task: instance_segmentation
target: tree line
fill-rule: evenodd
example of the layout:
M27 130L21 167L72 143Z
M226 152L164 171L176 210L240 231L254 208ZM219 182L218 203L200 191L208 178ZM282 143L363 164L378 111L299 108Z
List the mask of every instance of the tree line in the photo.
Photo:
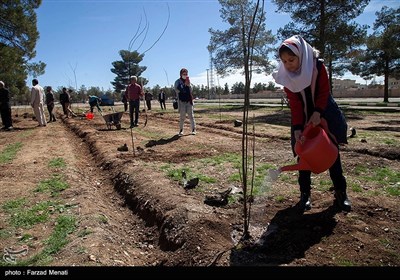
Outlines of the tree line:
M355 20L364 10L371 0L323 0L313 1L291 0L272 0L277 12L289 14L292 21L278 30L276 35L266 28L266 11L258 15L261 20L253 31L257 35L252 42L252 54L243 54L243 42L250 38L252 34L242 34L240 22L251 22L253 16L251 7L254 7L254 1L246 0L219 0L221 17L230 27L226 30L209 29L210 41L207 47L211 53L217 74L223 77L237 71L245 72L249 65L244 65L243 55L251 55L251 66L250 81L252 72L269 74L276 68L269 56L276 53L277 43L295 34L299 34L318 49L327 66L331 84L333 77L341 77L347 70L368 80L378 76L384 76L384 101L387 102L389 97L388 82L389 77L400 78L400 8L391 8L384 6L375 14L376 18L372 28L372 33L368 35L369 26L357 24ZM36 54L35 48L39 35L35 10L41 5L42 0L15 0L13 1L0 1L0 28L0 79L4 81L18 102L24 102L29 94L29 90L25 82L28 76L37 77L45 73L46 62L31 63ZM116 99L127 86L130 74L140 78L147 67L140 64L145 56L136 51L120 50L121 60L112 62L111 72L117 76L110 82L115 92L101 91L95 95L111 95ZM226 85L209 89L205 86L194 86L197 97L202 98L230 93L241 93L247 81L234 84L231 89ZM252 91L257 92L265 88L274 89L274 84L254 84ZM169 86L163 88L169 98L175 96ZM157 85L146 89L156 93L162 88ZM75 89L78 95L83 92L89 92L82 89ZM141 82L145 87L148 81L142 77Z

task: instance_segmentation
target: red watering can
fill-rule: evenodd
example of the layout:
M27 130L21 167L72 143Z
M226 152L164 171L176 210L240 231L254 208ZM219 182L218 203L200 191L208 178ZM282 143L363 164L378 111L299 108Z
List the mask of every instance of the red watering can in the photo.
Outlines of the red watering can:
M86 119L91 120L94 118L94 114L90 112L86 114Z
M267 180L272 182L277 180L279 175L282 171L307 170L317 174L325 171L331 167L337 159L338 153L337 145L327 136L329 135L336 141L335 136L330 133L325 119L321 119L320 125L314 127L311 125L306 126L300 138L303 141L297 141L295 145L295 151L299 158L299 163L292 165L284 166L278 169L270 169Z
M338 154L338 150L337 146L328 136L330 133L326 121L321 118L321 124L314 127L311 125L306 126L301 136L302 141L297 141L295 145L295 152L299 157L299 161L297 164L285 166L280 168L280 171L307 170L317 174L325 171L333 165L337 158Z

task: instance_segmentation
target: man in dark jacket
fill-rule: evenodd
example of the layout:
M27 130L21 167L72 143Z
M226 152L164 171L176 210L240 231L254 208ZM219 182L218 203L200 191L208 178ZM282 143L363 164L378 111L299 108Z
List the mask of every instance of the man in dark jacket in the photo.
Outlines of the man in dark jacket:
M90 112L93 113L94 107L97 107L98 111L101 112L102 112L101 108L100 107L101 98L98 97L94 95L90 95L89 98Z
M165 92L162 90L161 90L158 97L158 98L162 111L163 109L166 110L166 105L165 101L166 99Z
M9 91L5 86L4 82L0 80L0 109L1 117L3 125L3 129L8 130L8 131L13 129L12 124L11 110L10 99L10 95Z

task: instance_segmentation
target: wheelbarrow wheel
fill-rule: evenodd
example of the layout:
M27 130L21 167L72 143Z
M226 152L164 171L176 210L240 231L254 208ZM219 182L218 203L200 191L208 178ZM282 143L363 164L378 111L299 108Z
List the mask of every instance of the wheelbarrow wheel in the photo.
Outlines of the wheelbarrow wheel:
M120 123L116 124L117 131L118 130L122 129L121 128L121 124Z

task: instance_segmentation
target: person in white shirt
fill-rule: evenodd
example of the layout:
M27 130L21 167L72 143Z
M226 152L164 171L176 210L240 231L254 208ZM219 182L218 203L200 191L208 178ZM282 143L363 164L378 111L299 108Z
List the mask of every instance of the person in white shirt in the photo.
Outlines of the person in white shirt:
M31 105L34 111L35 117L39 124L38 126L39 126L43 127L47 125L46 118L44 112L44 89L40 86L38 80L33 78L32 82L33 88L32 86L31 93Z

